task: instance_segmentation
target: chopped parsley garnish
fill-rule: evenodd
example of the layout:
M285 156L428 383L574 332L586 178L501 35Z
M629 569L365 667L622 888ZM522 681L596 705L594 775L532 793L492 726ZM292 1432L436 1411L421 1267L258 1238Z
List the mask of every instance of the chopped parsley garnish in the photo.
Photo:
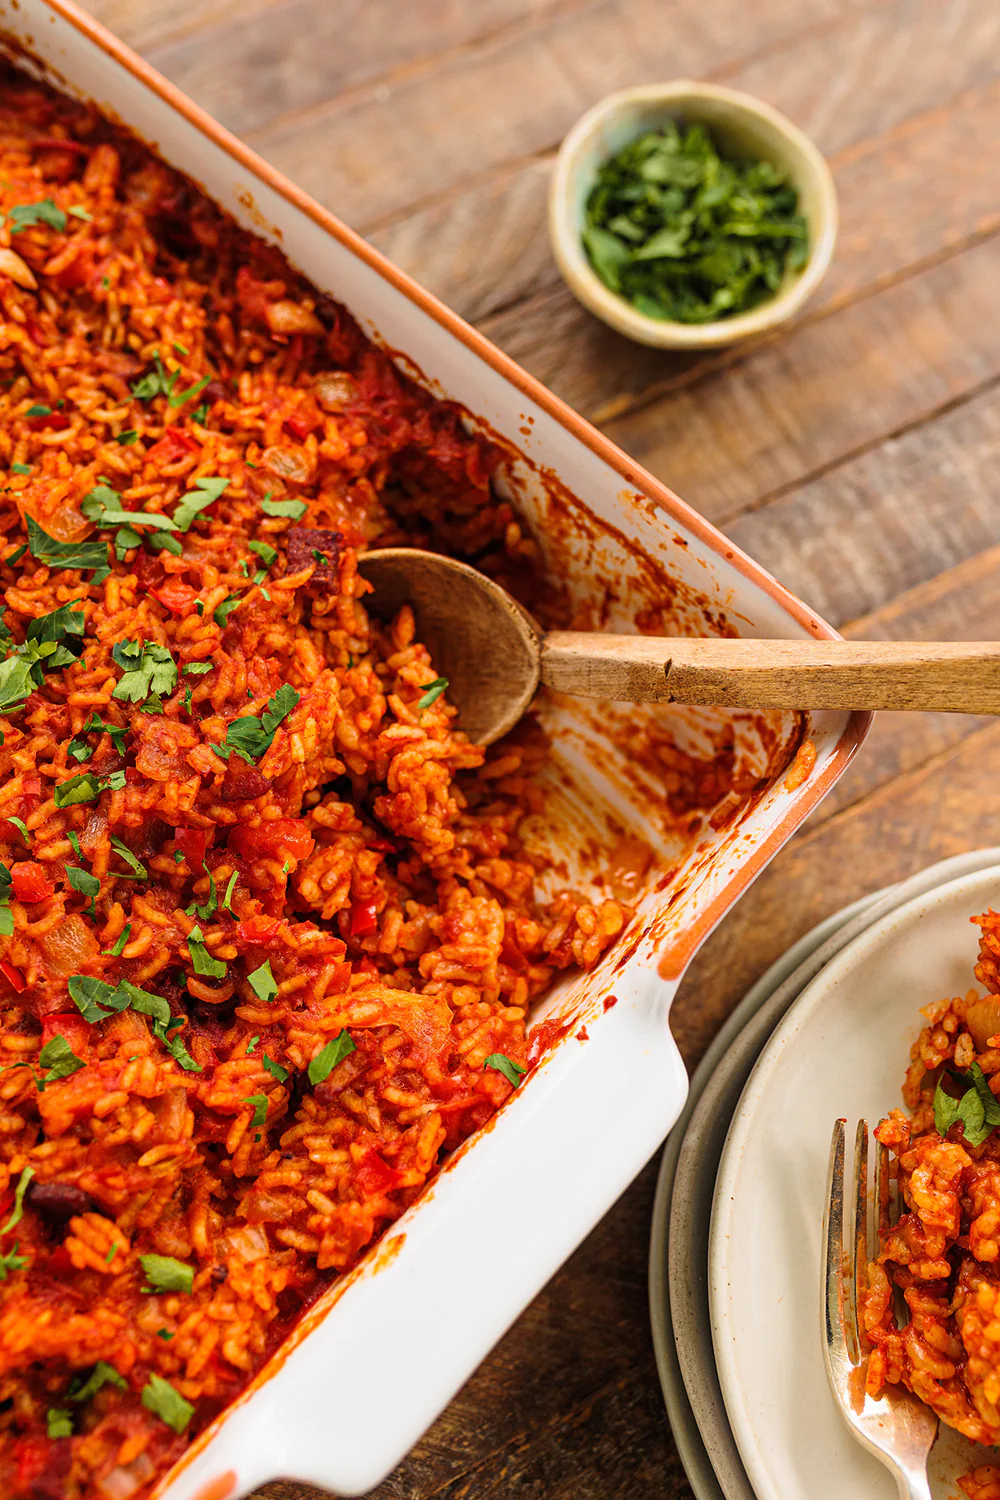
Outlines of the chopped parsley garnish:
M207 870L206 864L205 869L209 876L209 899L203 904L192 903L186 910L188 915L197 916L203 921L207 920L215 914L218 906L216 883L213 874Z
M54 1035L38 1054L38 1065L48 1071L44 1083L49 1083L71 1075L86 1065L82 1060L74 1054L70 1045L62 1035Z
M85 1379L82 1375L75 1376L67 1391L67 1395L70 1400L78 1403L91 1399L105 1384L111 1384L121 1390L127 1390L127 1383L114 1367L103 1361L98 1361Z
M114 1261L120 1247L117 1241L112 1243L105 1257L105 1263L109 1265Z
M484 1068L492 1069L501 1073L513 1087L517 1087L527 1069L514 1061L502 1053L494 1053L487 1057L484 1063Z
M33 465L16 462L11 465L11 473L24 477L29 476L33 471Z
M156 513L127 511L121 508L121 497L107 485L99 485L90 491L81 503L80 509L84 515L100 528L116 528L114 543L116 559L123 561L127 552L141 545L143 536L135 529L140 526L147 527L159 532L172 532L178 529L176 523L168 517Z
M112 694L115 699L139 703L154 695L157 699L172 691L176 685L178 675L177 668L168 648L155 643L127 640L115 644L112 650L113 660L125 673Z
M256 1034L251 1037L247 1044L246 1051L246 1055L251 1055L260 1040L259 1034Z
M201 675L206 674L213 669L216 663L209 661L199 661L185 664L182 670L185 675Z
M149 878L147 869L123 841L115 836L111 836L111 845L115 852L120 856L133 872L135 878L144 879ZM116 878L133 878L131 877L117 876Z
M26 633L28 641L49 642L61 642L73 637L82 638L85 630L85 612L68 604L30 621Z
M10 894L12 887L12 875L6 865L0 864L0 936L12 936L14 929L13 915L10 905Z
M7 565L12 566L21 560L27 550L27 543L23 543L3 560Z
M204 425L208 418L209 414L209 407L207 402L199 405L191 415L191 420L198 425Z
M245 1098L243 1102L253 1106L253 1114L250 1124L251 1128L257 1128L266 1124L268 1103L266 1095L256 1094Z
M96 800L101 788L97 777L91 772L77 774L55 787L54 792L55 806L59 808Z
M72 830L67 830L67 838L78 860L83 858L80 841L78 835Z
M225 760L234 752L251 765L262 758L273 742L277 728L299 703L300 695L289 684L283 684L268 701L265 711L261 716L244 716L230 723L227 729L226 739L223 745L214 747L216 752Z
M30 846L30 841L29 832L26 825L23 820L15 816L8 815L4 821L11 823L20 833L23 839L25 844Z
M170 1291L190 1294L193 1286L194 1268L172 1257L167 1257L154 1254L144 1254L139 1257L140 1263L150 1285L160 1291Z
M168 1341L173 1339L175 1335L172 1331L170 1331L165 1328L161 1328L157 1330L157 1336L165 1341Z
M261 508L267 516L287 518L294 520L299 520L305 515L308 508L305 502L298 500L275 500L266 498L261 501Z
M173 408L177 408L201 393L210 382L212 376L206 375L185 391L171 392L168 396L169 405Z
M174 340L172 347L176 353L182 356L188 356L190 352L184 345Z
M219 499L231 481L227 478L205 476L196 480L194 489L186 494L176 508L174 514L174 519L177 529L186 533L195 519L200 513Z
M343 1029L323 1047L321 1051L313 1058L308 1067L308 1079L314 1085L325 1081L333 1069L356 1048L355 1044L346 1029Z
M52 408L44 404L35 404L28 408L25 414L27 418L46 417L52 414Z
M231 901L232 895L236 885L238 876L238 871L233 871L228 883L221 905L223 909L232 914Z
M81 736L92 733L109 733L116 751L120 755L124 750L124 743L128 732L127 728L106 722L97 713L92 713L81 729ZM70 741L67 752L80 763L89 759L96 747L89 746L82 738L78 737Z
M13 712L24 704L33 689L32 663L21 656L12 655L0 664L0 715L5 715Z
M271 1003L276 999L278 992L278 987L271 970L270 961L266 960L262 965L248 975L248 981L255 994L263 1003Z
M168 1002L163 998L140 989L128 981L122 981L116 988L93 976L71 975L68 981L68 993L84 1019L91 1025L107 1018L110 1014L128 1009L151 1017L154 1036L186 1071L202 1072L201 1066L194 1062L176 1033L184 1024L182 1018L172 1016Z
M423 694L418 702L417 709L421 712L432 705L448 688L449 682L447 678L440 677L427 684Z
M972 1146L980 1146L1000 1123L1000 1102L993 1093L978 1063L973 1062L967 1072L952 1071L951 1078L967 1085L963 1093L957 1098L946 1092L943 1086L944 1078L939 1080L935 1091L933 1104L935 1127L943 1137L955 1123L962 1122L965 1141Z
M47 565L68 569L90 570L104 568L107 564L107 545L104 541L66 543L52 537L41 528L32 515L27 515L27 521L29 550L35 559Z
M27 1165L21 1172L15 1191L14 1201L11 1213L6 1222L0 1229L0 1239L13 1230L23 1217L23 1203L26 1190L34 1174L34 1169ZM5 1254L0 1254L0 1281L5 1280L9 1274L21 1269L26 1263L26 1258L18 1255L18 1245L16 1241L11 1250Z
M27 1166L21 1172L15 1190L14 1201L10 1215L5 1223L0 1229L0 1238L11 1232L22 1219L24 1197L28 1186L35 1174L33 1167Z
M50 197L39 202L13 207L6 216L6 222L9 226L12 235L39 224L45 224L59 232L63 232L67 224L67 215ZM0 222L4 222L4 216L0 215Z
M201 929L195 925L187 936L187 944L195 974L202 977L223 978L226 973L226 963L212 957L205 946Z
M220 628L224 628L229 616L241 601L241 595L229 594L213 612L213 618Z
M140 435L139 431L135 429L127 429L116 435L115 441L122 446L127 446L133 444L139 439Z
M721 154L709 131L699 123L681 125L669 120L661 129L646 131L603 162L586 203L582 242L597 277L647 317L699 325L747 311L777 293L787 272L801 269L808 257L808 226L798 207L798 193L784 169L767 160L745 161Z
M274 1077L279 1082L286 1082L289 1076L289 1070L279 1063L273 1060L267 1053L262 1055L261 1062L266 1071Z
M183 1398L168 1381L153 1373L141 1393L141 1401L146 1408L161 1418L163 1422L178 1434L183 1433L189 1424L194 1412L194 1406Z
M113 947L109 950L102 950L102 956L110 956L117 957L121 956L131 934L131 924L127 923L118 937Z
M73 205L68 209L68 213L85 222L92 222L93 216L83 207L79 205Z
M46 1436L52 1440L71 1437L73 1433L72 1414L67 1410L56 1408L48 1408L46 1419Z
M257 555L269 569L278 557L278 550L264 542L253 539L248 542L249 549Z
M80 893L89 898L89 907L85 909L85 914L92 920L96 921L97 916L96 907L96 898L101 889L101 884L99 879L91 873L74 866L66 866L66 875L71 886Z

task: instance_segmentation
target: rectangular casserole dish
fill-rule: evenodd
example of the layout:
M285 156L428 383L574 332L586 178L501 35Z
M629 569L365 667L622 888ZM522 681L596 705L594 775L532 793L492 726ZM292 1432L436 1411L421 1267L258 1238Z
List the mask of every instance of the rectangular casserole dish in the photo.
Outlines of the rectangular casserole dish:
M513 1320L642 1167L679 1114L688 1083L667 1019L683 970L704 937L844 770L868 727L865 714L761 715L571 703L547 697L539 710L554 747L547 776L549 799L532 837L560 861L560 883L591 890L615 843L653 850L648 868L636 871L636 918L597 968L565 977L533 1019L543 1060L488 1128L458 1151L421 1199L311 1311L240 1399L199 1438L155 1493L165 1500L230 1500L275 1477L296 1477L347 1495L369 1490L399 1461ZM187 174L241 224L277 244L319 289L347 305L365 331L433 392L458 402L506 448L505 482L540 542L550 571L567 586L583 625L689 634L726 632L771 637L835 634L750 560L483 339L230 135L93 21L62 0L0 0L0 24L15 63L102 107ZM671 767L679 757L693 765L725 762L730 793L683 804L671 792ZM815 764L800 785L785 786L782 771L806 733L816 750ZM419 1353L420 1379L383 1359L389 1342ZM441 1338L441 1307L464 1306ZM490 1298L463 1297L463 1284L492 1287Z

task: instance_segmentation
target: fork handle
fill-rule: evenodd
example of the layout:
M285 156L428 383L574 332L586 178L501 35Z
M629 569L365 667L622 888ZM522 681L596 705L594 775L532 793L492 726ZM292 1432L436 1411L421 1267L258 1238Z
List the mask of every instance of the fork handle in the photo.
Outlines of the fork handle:
M899 1500L932 1500L932 1494L928 1477L925 1466L922 1470L905 1471L901 1468L894 1468L897 1485Z

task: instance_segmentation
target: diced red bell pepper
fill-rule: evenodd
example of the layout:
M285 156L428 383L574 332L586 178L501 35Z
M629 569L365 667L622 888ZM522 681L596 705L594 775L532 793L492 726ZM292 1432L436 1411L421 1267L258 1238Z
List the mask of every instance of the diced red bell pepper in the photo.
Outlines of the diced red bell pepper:
M353 1172L355 1180L365 1193L385 1193L398 1187L404 1178L402 1174L390 1166L375 1150L369 1150Z
M187 455L200 452L200 445L195 438L177 427L170 427L147 453L147 459L155 463L170 464Z
M55 1036L62 1036L70 1045L74 1053L83 1059L88 1055L92 1035L90 1025L77 1011L72 1012L57 1012L42 1016L42 1032L43 1046L48 1044Z
M25 418L27 425L34 430L63 430L69 427L70 423L69 417L62 411L53 411L48 414Z
M11 873L13 894L18 901L29 903L42 901L53 894L54 887L44 866L34 861L25 861L13 866Z
M61 1277L72 1272L73 1268L73 1263L69 1252L64 1244L60 1244L53 1249L49 1255L46 1264L46 1269L51 1273Z
M248 944L267 944L275 938L281 925L279 919L257 914L238 925L238 936L241 942Z
M307 857L313 850L315 842L304 820L275 819L254 827L236 826L229 835L229 847L248 861L260 858L280 858L299 861Z
M377 904L375 900L361 901L356 899L351 901L349 921L349 934L353 937L363 936L376 930L378 925Z
M301 441L305 440L318 424L315 418L306 413L297 413L284 419L284 427L294 436Z
M197 591L189 585L174 579L170 579L160 587L150 590L150 594L174 614L180 615L193 604L198 595Z
M175 829L174 835L176 847L180 850L191 867L197 869L203 864L208 844L208 830L180 827Z
M0 964L0 971L14 990L18 993L22 993L27 985L23 973L7 960L2 960Z

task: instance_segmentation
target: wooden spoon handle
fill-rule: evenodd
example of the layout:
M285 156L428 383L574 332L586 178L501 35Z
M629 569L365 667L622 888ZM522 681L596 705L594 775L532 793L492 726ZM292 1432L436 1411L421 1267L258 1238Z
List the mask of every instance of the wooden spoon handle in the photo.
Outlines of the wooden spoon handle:
M547 685L570 694L619 701L661 701L746 708L930 710L1000 715L1000 643L780 640L622 636L598 633L550 632L542 641L541 678Z

